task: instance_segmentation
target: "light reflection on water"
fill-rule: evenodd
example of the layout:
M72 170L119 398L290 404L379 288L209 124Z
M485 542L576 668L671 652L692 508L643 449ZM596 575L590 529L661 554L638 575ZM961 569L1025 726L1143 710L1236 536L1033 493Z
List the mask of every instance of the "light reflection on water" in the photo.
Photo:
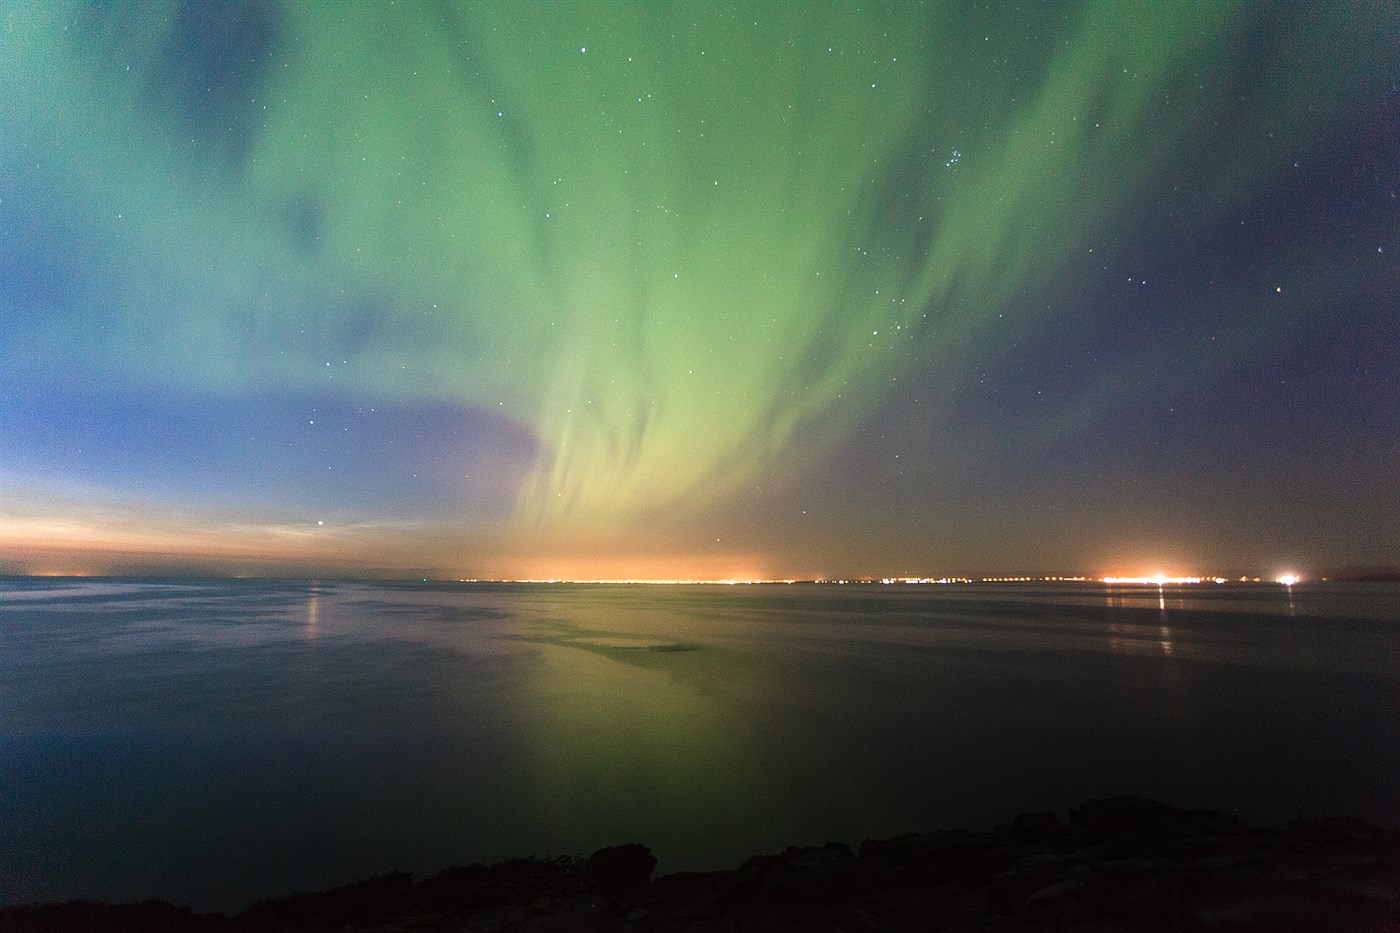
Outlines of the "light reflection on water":
M1400 765L1397 586L1108 587L1094 585L962 587L535 587L227 581L0 581L0 812L0 901L87 897L131 899L157 895L224 910L288 890L328 886L394 868L425 872L456 862L646 841L668 870L733 866L744 856L793 844L878 837L934 826L987 826L1027 809L1062 808L1090 796L1130 792L1281 823L1300 807L1399 823L1392 776Z
M318 584L312 584L307 590L306 626L305 630L307 637L314 637L319 619L319 604L320 592Z

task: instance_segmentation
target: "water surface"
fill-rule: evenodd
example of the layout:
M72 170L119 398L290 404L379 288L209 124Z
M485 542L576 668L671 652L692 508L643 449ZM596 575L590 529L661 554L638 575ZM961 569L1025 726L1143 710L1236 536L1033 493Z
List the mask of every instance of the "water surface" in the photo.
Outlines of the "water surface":
M665 871L727 867L756 852L938 827L984 828L1027 809L1063 809L1088 797L1131 792L1278 826L1297 814L1347 813L1400 824L1400 586L1380 584L1141 586L1059 585L531 586L262 581L15 579L0 580L0 902L162 896L200 908L235 909L258 897L329 886L393 868L425 873L452 864L523 854L580 853L628 840L649 843Z

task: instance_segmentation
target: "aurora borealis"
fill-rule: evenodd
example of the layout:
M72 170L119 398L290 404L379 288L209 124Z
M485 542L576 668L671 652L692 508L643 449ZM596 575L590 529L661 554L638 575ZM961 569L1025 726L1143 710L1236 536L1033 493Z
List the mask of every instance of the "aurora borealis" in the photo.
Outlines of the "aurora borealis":
M194 567L229 572L374 572L476 576L691 577L1297 567L1400 563L1400 273L1400 15L1373 3L790 4L0 3L0 456L0 570L91 572Z

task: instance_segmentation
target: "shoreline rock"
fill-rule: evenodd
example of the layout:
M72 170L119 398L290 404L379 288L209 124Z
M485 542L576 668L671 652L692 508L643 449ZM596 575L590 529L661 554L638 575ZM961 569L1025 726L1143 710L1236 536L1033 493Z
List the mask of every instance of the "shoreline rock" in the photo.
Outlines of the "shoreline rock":
M522 859L452 868L422 880L396 872L336 888L262 901L235 915L199 914L163 901L113 905L80 902L0 908L0 931L7 933L338 933L348 930L388 933L551 933L555 931L682 931L688 933L763 931L1079 931L1400 931L1400 833L1351 819L1297 821L1282 831L1261 829L1211 811L1183 810L1131 796L1082 803L1064 824L1052 813L1026 813L988 832L932 831L863 842L856 852L836 842L750 858L731 871L677 873L652 879L656 858L641 844L610 847L585 858Z

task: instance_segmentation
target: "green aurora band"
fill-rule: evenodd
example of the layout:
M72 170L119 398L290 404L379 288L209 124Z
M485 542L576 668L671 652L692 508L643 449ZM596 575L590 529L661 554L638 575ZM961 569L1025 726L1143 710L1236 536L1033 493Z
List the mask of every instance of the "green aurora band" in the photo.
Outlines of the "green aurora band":
M1197 190L1176 192L1182 218L1213 216L1253 187L1247 129L1302 112L1344 68L1349 41L1340 26L1249 56L1262 81L1296 70L1271 112L1231 115L1222 100L1247 37L1241 9L1216 2L1134 4L1108 0L1014 15L939 4L850 5L289 3L278 10L276 39L215 131L192 122L176 89L161 85L173 11L154 3L102 15L57 4L6 4L0 48L0 120L10 135L8 167L31 163L62 183L61 201L94 236L94 252L117 269L100 321L55 306L24 356L0 347L0 363L17 371L39 366L34 347L88 367L95 379L216 394L323 387L327 369L362 398L447 401L527 425L541 453L518 493L519 527L617 529L663 510L699 508L762 477L793 475L889 395L913 366L950 368L1018 294L1050 282L1069 255L1103 239L1178 157L1230 137ZM1160 103L1199 98L1161 121Z

